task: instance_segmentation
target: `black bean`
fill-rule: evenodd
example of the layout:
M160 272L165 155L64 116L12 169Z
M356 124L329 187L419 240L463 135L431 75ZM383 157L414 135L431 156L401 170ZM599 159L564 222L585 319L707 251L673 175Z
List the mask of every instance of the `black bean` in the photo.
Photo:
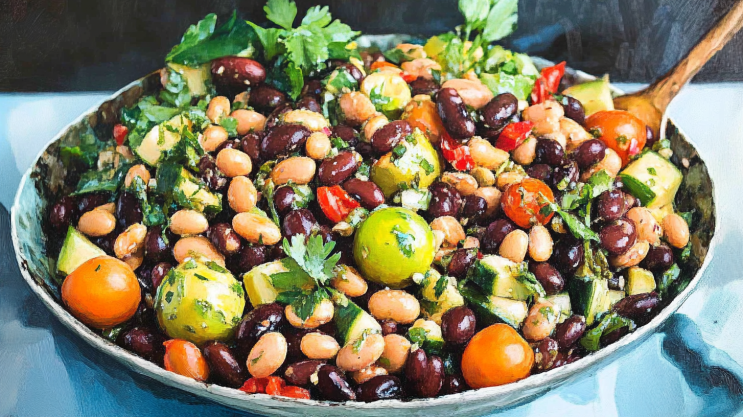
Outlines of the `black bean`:
M629 326L624 326L607 333L603 333L600 338L600 346L607 346L617 341L629 333Z
M448 133L455 139L462 139L469 138L475 135L476 131L476 126L469 114L462 99L454 88L444 88L438 92L436 102L439 115Z
M351 178L343 183L342 187L347 193L358 200L365 209L372 210L386 201L383 193L379 187L374 182L361 180L357 178Z
M659 305L660 301L657 293L652 292L650 293L646 293L627 296L614 305L613 310L618 314L641 323L648 320L652 317L655 308Z
M52 227L58 230L66 230L73 220L77 218L77 202L74 196L65 196L52 206L49 217Z
M534 164L527 168L526 173L532 178L538 179L546 183L551 183L552 178L553 168L546 164Z
M553 254L551 260L554 266L564 275L571 276L577 269L579 265L583 262L584 256L584 249L582 243L570 237L566 236L556 242L554 246Z
M470 219L470 221L474 222L478 220L485 215L487 208L487 203L485 199L479 196L472 194L472 195L465 196L461 214L463 218Z
M266 262L268 255L268 250L266 246L258 245L247 245L242 248L240 252L234 255L234 262L236 269L242 272L246 272L257 266Z
M311 80L307 80L304 85L301 92L302 96L310 95L315 97L315 98L319 99L322 94L324 89L321 81L316 79Z
M304 336L310 333L324 333L317 329L297 329L292 327L289 331L284 333L287 344L287 361L295 361L301 359L306 359L306 357L301 350L301 341Z
M237 329L236 334L236 346L238 355L246 359L250 351L260 337L269 332L278 332L285 326L287 322L284 316L284 307L277 303L259 305L244 316Z
M218 145L214 152L215 155L220 153L219 152L225 149L240 149L241 145L241 143L239 140L235 139L236 140L227 140Z
M220 174L220 172L216 169L209 168L201 172L201 178L210 190L215 191L220 191L225 189L228 183L227 178Z
M552 175L552 183L555 188L562 191L574 188L579 180L580 171L576 162L574 161L570 161L566 164L555 168Z
M149 361L154 362L159 364L163 362L165 348L163 344L166 340L164 336L157 332L147 327L141 326L137 326L126 331L121 339L123 347L133 352L139 356Z
M323 160L317 172L317 176L322 185L332 186L340 184L354 174L358 168L359 163L354 152L348 151L342 151L333 157Z
M480 112L483 124L486 128L499 130L506 126L510 121L510 119L518 112L518 100L512 93L505 93L497 95L481 109Z
M555 140L549 139L541 139L537 141L535 149L535 158L534 163L541 164L547 164L555 167L558 166L563 165L565 157L564 149L561 144Z
M400 379L394 376L388 375L379 375L374 377L373 377L357 387L356 392L356 398L358 401L369 402L391 399L401 398L404 393Z
M624 291L625 287L625 280L623 276L614 274L609 278L608 279L608 288L612 290L620 291Z
M212 60L211 67L212 79L217 86L221 88L227 88L231 91L244 91L249 87L263 83L266 77L266 72L263 66L258 62L248 58L230 56Z
M465 380L463 376L458 374L447 374L444 379L441 391L441 395L447 395L460 393L470 389L467 385Z
M565 281L559 272L553 266L546 262L530 262L529 266L529 270L533 273L544 289L547 295L553 295L562 291L565 285Z
M661 273L671 267L674 262L674 257L673 252L669 246L664 243L662 243L657 246L650 246L648 253L642 262L643 267L655 273Z
M339 125L332 127L332 132L330 136L337 137L350 144L353 145L358 141L358 137L359 133L352 127L344 124L339 124Z
M419 77L409 83L412 90L412 96L419 95L428 95L432 96L438 92L440 88L438 84L434 81Z
M623 218L609 223L603 226L599 233L601 247L609 252L610 254L617 255L624 253L634 245L637 237L636 228L632 220Z
M286 215L289 211L293 209L293 204L296 199L296 194L294 190L291 186L284 186L277 188L274 194L274 204L276 209L281 216Z
M163 233L162 226L153 226L148 229L145 239L145 258L151 261L157 262L171 259L173 248L177 239L176 235L174 234L168 229Z
M586 169L599 162L604 159L606 152L606 146L603 141L596 139L592 139L584 142L578 147L574 154L574 158L581 169Z
M108 196L101 193L89 193L78 197L77 201L78 205L77 210L77 214L81 215L98 207L108 202ZM126 191L124 194L134 197L134 201L136 202L136 197ZM137 206L140 204L137 201ZM117 216L118 218L118 211Z
M286 100L285 94L271 87L262 84L250 91L248 104L264 114L270 112L287 101Z
M110 255L115 256L114 249L114 245L117 238L124 229L119 226L107 235L93 239L93 243L105 252Z
M117 201L116 208L116 217L120 226L125 228L133 224L140 223L142 222L143 216L141 206L137 198L134 194L125 191L121 193ZM86 211L80 210L80 214Z
M324 361L316 360L304 360L292 364L287 367L284 373L284 376L288 384L296 386L307 387L311 385L311 376L316 373L321 366L324 365Z
M319 103L315 97L307 95L300 98L296 103L296 109L306 110L322 114L322 107Z
M241 362L237 360L229 347L223 343L216 341L209 341L203 346L202 351L209 368L210 379L212 379L218 383L229 387L238 388L242 386L249 376L246 368Z
M650 127L646 125L646 139L645 148L649 149L653 149L652 148L656 141L657 143L657 139L655 136L653 131Z
M153 292L155 292L164 278L170 271L173 267L172 263L164 262L160 262L155 265L151 270L150 275L151 285L153 289Z
M317 230L317 235L321 236L323 240L323 243L327 244L328 243L333 242L336 240L336 236L330 227L330 226L326 225L322 224L324 225L319 225L318 232Z
M563 107L565 117L569 118L573 120L582 125L585 123L585 111L582 103L578 100L572 97L568 96L564 96L563 100L560 101Z
M465 306L460 306L447 310L442 316L441 328L444 341L453 345L463 346L474 336L476 327L476 319L472 310Z
M469 268L473 265L477 258L477 249L465 249L458 249L452 253L447 268L447 274L458 279L462 279L466 277Z
M397 120L391 122L376 130L372 136L370 141L373 149L379 155L385 154L389 152L407 136L412 133L412 127L406 120Z
M555 329L554 338L562 350L568 350L584 335L586 328L586 324L585 317L580 315L572 315L563 322L558 324Z
M408 375L409 383L412 382L412 392L416 394L418 397L427 398L435 397L440 391L443 384L444 375L445 375L443 362L439 356L432 355L428 357L426 370L422 379L412 380Z
M510 219L504 218L494 220L489 226L488 226L481 241L482 247L482 251L485 253L497 253L499 246L507 234L517 229L517 227Z
M310 130L303 126L299 125L280 125L270 130L261 143L261 156L267 160L274 159L278 156L291 154L290 153L302 148L311 134Z
M559 352L558 351L558 344L554 339L547 337L539 342L535 349L535 369L541 372L552 369Z
M382 328L382 332L383 336L385 336L389 334L394 334L398 333L398 329L399 329L398 323L390 319L380 320L380 324Z
M323 399L333 401L341 402L356 399L356 394L351 388L340 369L331 365L324 365L318 370L317 381L317 388Z
M597 219L608 221L619 220L628 210L626 203L625 194L620 190L613 190L607 191L601 194L596 201L596 211Z
M318 227L317 221L311 211L307 209L299 209L291 211L284 217L282 227L282 234L287 240L296 235L303 234L307 239L311 235L312 231Z
M433 217L452 216L457 217L461 209L462 203L462 198L458 191L451 185L443 182L438 182L428 188L431 193L431 200L429 206L428 211Z
M207 235L214 246L222 253L226 255L231 255L236 253L241 249L242 243L239 235L237 234L229 223L215 223L208 230Z

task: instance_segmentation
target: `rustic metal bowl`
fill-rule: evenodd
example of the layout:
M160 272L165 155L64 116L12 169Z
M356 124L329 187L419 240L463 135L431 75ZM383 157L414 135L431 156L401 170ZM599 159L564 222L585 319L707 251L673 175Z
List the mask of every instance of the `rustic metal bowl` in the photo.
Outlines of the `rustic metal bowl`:
M22 178L12 209L11 222L12 240L21 272L31 289L61 322L93 347L106 353L129 368L163 383L240 410L266 415L385 416L397 414L428 416L441 415L479 415L528 401L559 385L605 365L652 335L676 311L698 284L705 269L711 259L717 222L714 199L714 188L705 163L694 146L673 123L669 121L666 132L674 152L673 161L683 170L684 180L675 201L680 211L694 211L691 258L674 288L675 296L651 322L613 344L574 363L504 386L475 390L433 399L405 401L389 400L372 403L337 403L309 400L297 400L260 394L248 395L238 390L199 382L167 371L135 355L100 336L73 317L62 305L58 288L59 282L55 272L56 253L47 253L47 215L49 206L70 190L65 184L66 171L59 157L60 144L77 144L86 122L94 129L110 133L122 107L133 105L142 96L160 88L159 73L153 73L128 85L73 121L48 143ZM400 40L400 36L362 37L360 46L375 44L383 48ZM582 72L569 70L568 79L578 83L595 78ZM547 61L536 59L538 65L549 65Z

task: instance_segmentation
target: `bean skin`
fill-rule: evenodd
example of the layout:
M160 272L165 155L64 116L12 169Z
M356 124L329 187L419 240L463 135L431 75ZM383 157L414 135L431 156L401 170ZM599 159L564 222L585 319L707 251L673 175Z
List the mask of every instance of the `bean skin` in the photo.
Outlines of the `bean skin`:
M121 340L121 343L123 347L133 352L139 356L154 363L162 364L165 351L163 344L166 340L164 336L159 333L154 331L150 328L137 326L125 332Z
M574 98L569 96L565 96L561 103L563 107L565 117L569 118L582 125L585 123L585 111L583 106L581 102Z
M529 177L535 178L540 180L548 184L552 182L552 178L553 168L546 164L534 164L529 167L526 171Z
M459 306L448 310L442 316L442 321L441 325L443 337L446 342L455 345L463 346L474 336L476 328L476 319L472 310L465 306Z
M210 370L210 375L220 384L235 388L239 388L248 379L248 373L244 366L237 360L228 346L223 343L215 341L209 341L203 348L203 353Z
M275 159L277 156L286 155L304 147L306 141L311 134L310 130L303 126L299 125L280 125L270 130L261 143L261 156L266 160Z
M360 201L361 205L368 210L372 210L386 201L382 191L374 182L361 180L357 178L350 178L343 183L342 187L348 194Z
M535 349L535 366L537 371L545 371L553 368L559 353L558 348L558 344L553 338L546 337L538 343Z
M606 145L601 141L597 139L592 139L582 143L575 152L574 157L575 160L581 169L586 169L599 162L604 159L606 152Z
M504 93L496 96L480 110L483 124L486 128L495 129L501 129L507 125L512 117L515 115L518 110L518 100L512 93Z
M285 361L287 352L287 345L286 340L282 334L278 332L269 332L260 337L251 350L246 361L248 370L253 377L260 378L269 376L278 370Z
M255 108L262 113L265 114L285 103L286 99L285 94L271 87L264 85L260 85L251 91L249 98L249 105Z
M284 218L282 226L282 235L288 239L296 235L302 234L307 238L309 237L313 229L317 227L317 222L311 211L306 209L297 209L289 212Z
M317 177L323 185L331 186L340 184L354 174L358 168L359 162L353 152L349 151L343 151L334 157L323 160L317 172Z
M266 246L258 245L245 245L233 258L234 265L242 272L246 272L255 267L267 261L268 253Z
M263 82L266 77L266 72L263 66L258 62L248 58L236 57L232 56L230 57L219 58L212 61L211 66L212 77L216 84L225 87L244 90L250 86L257 85Z
M634 222L628 219L619 219L604 226L599 233L601 247L607 250L610 254L619 255L625 252L635 244L637 237L636 228Z
M401 398L404 393L400 379L394 376L386 375L378 375L368 380L356 388L356 397L358 401L371 402L381 400L394 399Z
M475 135L476 131L475 123L469 115L462 99L457 91L452 88L444 88L439 91L436 101L438 113L448 133L455 139L462 139L469 138Z
M74 197L69 196L65 196L51 208L49 217L52 227L58 230L66 230L67 227L77 215L77 203Z
M412 127L406 120L398 120L389 123L378 129L371 138L371 144L373 149L380 155L385 154L389 152L408 135L412 133Z
M422 78L419 77L409 83L412 91L412 96L421 95L433 95L437 93L440 89L439 85L435 83L435 81Z
M460 212L462 204L462 198L460 194L452 185L441 182L438 182L429 187L429 191L431 192L431 200L429 206L428 211L433 217L452 216L456 217Z
M582 243L575 240L570 237L566 237L557 242L556 242L551 260L554 266L564 275L572 275L577 269L584 257L584 249Z
M130 225L142 222L143 216L142 210L138 199L131 193L126 191L121 193L117 201L115 214L120 226L124 228L129 227ZM78 213L84 213L89 210L84 210L81 208Z
M218 223L210 226L207 236L215 247L221 252L226 255L231 255L236 253L241 249L242 243L238 234L234 231L229 223Z
M292 106L288 103L284 103L274 108L267 117L265 126L264 127L265 130L270 130L277 126L283 114L288 112L292 110Z
M324 365L324 361L318 360L305 360L289 365L284 372L284 376L288 384L298 386L306 387L311 385L311 376L318 372L319 368Z
M436 396L443 385L444 369L443 361L437 356L427 356L423 349L419 349L410 353L406 365L406 376L413 392L419 397L426 398L430 398Z
M549 139L542 139L537 142L535 150L535 158L534 162L538 164L547 164L556 167L562 165L564 161L565 155L563 147L557 141Z
M450 375L449 374L445 376L441 392L442 395L447 395L460 393L470 389L467 385L462 375L457 374Z
M469 249L456 249L451 256L447 269L448 275L459 279L465 278L469 269L474 263L477 258L477 251Z
M568 350L582 337L586 329L586 324L585 317L580 315L573 315L562 323L558 324L554 333L554 338L562 350Z
M89 193L79 197L77 200L77 214L80 215L104 204L108 201L108 197L106 195L99 193ZM130 198L130 200L138 206L139 205L138 201L134 195L125 191L121 196L125 195ZM116 215L117 219L121 219L120 212L117 206ZM130 224L122 224L122 226L128 227L128 225L140 222L132 220Z
M238 351L246 357L248 353L261 336L267 333L280 331L286 326L287 322L284 316L284 307L277 303L260 305L245 315L239 325L236 332L236 338Z
M316 98L311 96L302 96L296 103L296 108L300 110L306 110L322 114L322 106L318 102Z
M674 262L674 256L672 250L668 245L662 243L656 246L651 246L646 257L645 258L642 263L643 267L656 273L661 273L671 267Z
M483 245L482 250L486 253L495 253L498 251L499 247L503 240L508 234L517 229L516 225L509 219L497 219L488 226L482 240Z
M163 234L162 226L153 226L148 229L145 239L145 255L146 259L156 262L170 259L173 248L175 243L178 239L176 235L169 230L169 229Z
M530 271L533 273L544 289L547 295L553 295L562 291L564 287L565 282L560 273L551 265L545 262L530 262L529 267Z
M356 399L356 394L351 388L340 369L331 365L324 365L318 370L317 381L317 388L323 398L327 400L342 402Z
M612 221L620 219L628 210L626 203L625 194L620 190L614 189L616 190L607 191L601 194L596 201L597 218L605 221Z
M650 293L638 294L625 297L616 304L614 305L613 310L620 315L639 322L646 322L651 318L654 312L653 310L659 305L660 301L657 292L652 292Z

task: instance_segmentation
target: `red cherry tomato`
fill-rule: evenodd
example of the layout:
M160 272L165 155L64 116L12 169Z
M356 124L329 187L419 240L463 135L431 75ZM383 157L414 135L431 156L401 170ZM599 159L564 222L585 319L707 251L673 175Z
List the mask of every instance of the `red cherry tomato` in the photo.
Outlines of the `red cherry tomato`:
M440 145L444 158L456 169L460 171L470 171L474 166L474 161L470 153L469 147L460 144L450 136L446 130L442 129L440 139Z
M601 111L593 114L586 119L586 129L600 136L599 139L618 154L622 159L623 165L627 164L632 156L639 154L645 146L647 135L645 124L638 118L629 112L620 110L612 110L610 111Z
M354 199L344 190L339 185L329 187L318 187L317 192L318 202L324 214L332 221L336 223L344 220L354 209L359 207L360 203Z
M546 215L540 213L541 208L554 201L554 196L552 190L543 182L537 179L527 178L520 182L509 185L504 192L501 201L502 208L507 216L519 226L523 228L529 228L536 224L547 224L553 215L553 213Z
M268 378L256 378L252 377L247 380L239 390L245 392L249 394L260 393L266 393L266 389L268 382Z
M525 121L521 122L511 123L506 126L500 134L496 142L495 147L509 152L521 145L531 132L534 125L534 123L530 121Z
M123 144L126 139L128 132L128 128L125 126L121 124L116 124L113 129L113 135L116 142L119 146L123 145Z
M279 395L292 398L299 399L311 399L309 390L300 387L294 386L287 386L282 389Z
M406 83L410 83L418 78L417 76L403 71L400 75Z
M285 381L280 377L270 376L266 378L268 381L266 385L265 393L271 395L281 395L282 390L286 385Z
M566 63L564 61L556 65L542 69L541 75L537 80L532 91L532 103L537 104L548 100L553 93L557 92L561 80L564 75Z

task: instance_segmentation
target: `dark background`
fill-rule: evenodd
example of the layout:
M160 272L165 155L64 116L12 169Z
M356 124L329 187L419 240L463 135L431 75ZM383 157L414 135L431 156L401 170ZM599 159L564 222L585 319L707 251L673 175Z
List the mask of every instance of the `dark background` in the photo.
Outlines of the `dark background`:
M188 26L212 11L223 17L237 9L241 17L258 22L264 22L263 0L159 0L155 1L109 0L0 0L0 91L59 91L114 90L139 77L162 66L164 57ZM596 74L610 73L614 81L649 81L669 70L737 0L519 0L519 30L503 42L511 48L557 60L566 59L571 66ZM297 0L300 16L313 4L327 4L335 17L366 33L407 33L425 35L441 33L463 22L455 0ZM711 60L694 81L743 81L743 34Z

